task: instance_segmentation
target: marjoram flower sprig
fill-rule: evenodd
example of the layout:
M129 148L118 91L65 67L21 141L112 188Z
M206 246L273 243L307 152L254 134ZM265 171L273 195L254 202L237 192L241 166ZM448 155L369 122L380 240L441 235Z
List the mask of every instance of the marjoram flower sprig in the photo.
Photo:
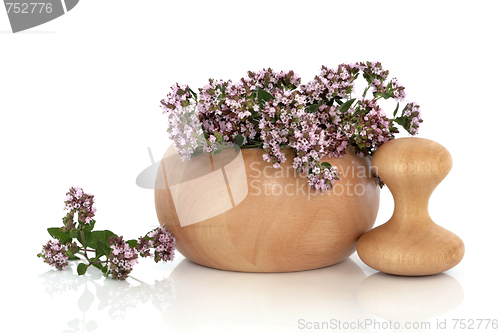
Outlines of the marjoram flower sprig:
M271 69L254 72L249 71L247 76L236 82L210 79L208 83L196 93L187 85L175 84L160 105L168 120L167 131L182 159L189 159L201 153L218 154L224 147L237 145L243 148L259 147L264 150L263 159L277 168L287 159L281 149L294 148L295 156L292 167L298 172L308 172L308 185L321 191L331 189L334 181L341 179L336 167L320 160L324 157L343 157L349 147L353 147L355 152L361 156L372 155L380 145L392 139L399 131L395 124L402 126L410 135L417 135L421 121L420 106L411 101L401 111L398 104L406 99L405 89L396 78L388 79L389 71L383 69L380 62L359 62L354 64L340 64L336 70L323 66L319 74L310 82L302 84L299 76L292 71L277 72ZM398 102L392 118L388 118L377 102L381 99L394 99ZM361 97L353 98L355 81L361 73L368 84ZM372 98L366 97L370 90Z
M63 226L46 229L53 238L49 240L38 255L43 261L59 270L66 269L69 260L84 260L76 268L79 275L85 274L89 266L93 266L101 270L104 275L120 280L126 279L138 261L138 257L153 257L156 262L162 261L166 262L174 259L176 241L173 235L163 226L156 228L137 240L133 239L125 241L122 236L118 236L109 230L94 230L95 222L93 218L96 212L93 195L84 193L80 187L72 187L66 195L65 206L67 214L63 219ZM74 221L77 213L78 219Z

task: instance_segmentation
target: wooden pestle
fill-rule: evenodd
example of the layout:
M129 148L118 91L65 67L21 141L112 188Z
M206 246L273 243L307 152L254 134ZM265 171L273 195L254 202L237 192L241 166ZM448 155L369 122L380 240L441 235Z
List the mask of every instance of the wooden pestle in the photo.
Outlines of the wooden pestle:
M436 274L447 270L458 264L464 256L464 245L462 240L451 232L433 222L428 211L429 198L436 187L448 174L452 166L452 158L449 152L441 145L431 140L411 137L392 140L385 143L375 152L372 161L373 169L389 188L394 198L395 210L389 221L363 234L357 242L357 251L360 259L369 266L382 272L398 275L415 276Z

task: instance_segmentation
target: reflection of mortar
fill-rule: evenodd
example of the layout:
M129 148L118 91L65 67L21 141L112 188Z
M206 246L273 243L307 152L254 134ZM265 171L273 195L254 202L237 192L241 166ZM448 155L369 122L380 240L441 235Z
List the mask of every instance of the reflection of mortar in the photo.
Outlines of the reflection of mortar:
M194 157L188 161L182 161L172 145L167 151L162 163L163 175L168 180L168 184L179 220L182 227L203 221L228 211L243 201L248 194L248 188L244 161L240 149L228 148L215 155L201 154ZM161 186L166 183L159 176L156 183Z
M356 298L356 288L367 277L357 264L350 258L340 264L321 269L302 272L257 274L234 272L228 272L202 267L187 260L181 261L167 278L176 287L176 297L168 311L162 315L166 331L181 327L186 332L211 332L213 328L218 332L274 332L314 331L297 328L308 322L328 322L329 327L331 320L346 322L355 322L359 319L375 319L358 304ZM347 332L373 332L373 330L359 329L351 329ZM327 329L318 331L332 332L341 330Z

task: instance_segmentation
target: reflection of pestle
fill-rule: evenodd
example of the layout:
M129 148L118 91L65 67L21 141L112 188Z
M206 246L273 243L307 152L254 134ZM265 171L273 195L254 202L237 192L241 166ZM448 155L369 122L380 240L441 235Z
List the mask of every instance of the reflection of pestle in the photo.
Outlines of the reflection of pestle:
M359 284L366 276L356 263L350 259L333 266L309 271L285 273L263 273L263 274L221 271L200 266L185 259L173 270L168 279L175 285L177 297L164 318L166 327L182 327L185 332L204 332L217 328L217 332L278 332L282 330L288 332L298 330L298 320L328 322L332 319L344 321L355 321L360 318L367 318L371 316L359 306L356 300L356 290Z
M459 263L464 255L464 245L461 239L451 232L433 222L428 211L429 198L437 185L442 181L449 172L452 166L452 159L450 153L441 145L431 140L420 138L400 138L385 143L375 152L372 162L374 170L390 189L394 199L395 207L394 214L388 222L363 234L357 242L357 251L360 259L369 266L382 272L399 275L418 276L440 273L453 267Z
M358 287L357 298L360 305L373 314L386 320L399 323L403 332L412 330L403 326L407 323L418 323L418 328L413 328L413 331L423 331L427 329L436 330L436 321L429 318L441 315L454 309L460 305L464 296L464 292L460 283L452 277L444 273L423 277L405 277L390 275L382 273L377 273L365 279ZM428 321L428 327L421 324Z

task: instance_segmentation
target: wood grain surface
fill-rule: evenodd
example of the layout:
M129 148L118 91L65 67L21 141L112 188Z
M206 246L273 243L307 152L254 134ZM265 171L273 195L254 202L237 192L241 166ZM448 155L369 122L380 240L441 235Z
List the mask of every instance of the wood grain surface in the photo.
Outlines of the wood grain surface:
M374 170L389 188L394 198L395 209L392 217L388 222L364 234L359 240L357 246L358 255L364 263L373 268L386 273L401 275L415 276L436 274L447 270L458 264L464 256L464 245L461 239L451 232L433 222L428 211L429 198L436 187L448 174L452 166L452 158L449 152L441 145L431 140L420 138L400 138L385 143L375 152L372 162ZM454 209L452 206L443 209Z
M339 168L341 179L332 191L322 193L308 190L307 179L296 174L292 167L294 156L292 149L284 150L287 159L278 170L262 160L263 149L242 149L239 163L232 150L215 155L211 160L206 153L182 163L171 146L165 154L158 172L155 193L155 203L159 222L171 230L177 240L177 249L186 257L197 264L224 270L252 272L285 272L306 270L329 266L344 260L354 252L357 238L373 226L378 211L380 190L373 177L369 158L356 156L351 149L344 158L323 159Z

